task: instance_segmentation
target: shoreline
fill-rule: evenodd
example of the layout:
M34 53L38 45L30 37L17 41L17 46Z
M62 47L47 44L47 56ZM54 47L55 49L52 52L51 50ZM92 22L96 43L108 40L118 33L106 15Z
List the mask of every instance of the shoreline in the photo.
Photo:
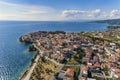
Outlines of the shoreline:
M20 78L19 80L29 80L30 76L32 73L36 65L34 64L34 61L35 61L36 64L37 64L38 61L40 57L40 54L39 55L37 54L35 55L35 57L33 58L33 60L31 60L31 63L25 72L23 74ZM40 53L39 49L35 47L38 44L39 45L37 42L37 39L34 37L34 35L37 35L38 37L38 38L40 33L42 33L42 31L41 32L39 31L39 32L33 32L33 33L30 33L21 37L20 39L21 42L25 42L25 43L33 43L33 45L35 45L34 48L36 48L36 50ZM44 32L43 31L44 35L46 34L47 35L50 33L50 34L62 34L61 32L58 32L58 33L55 32L47 32L47 31ZM105 30L105 31L98 31L98 33L112 32L112 31L116 31L116 29L115 30ZM101 35L100 36L96 36L96 37L95 36L92 36L97 39L97 37L98 37L98 39L105 39L105 38L102 38ZM74 33L67 33L67 32L64 33L63 34L74 34ZM81 32L75 32L75 33L81 34ZM86 35L87 37L91 37L90 34L89 35ZM36 60L38 56L39 56L39 58L38 59L37 62L35 60ZM26 76L29 76L29 78L26 79ZM31 35L33 36L33 38L29 37ZM28 37L29 39L29 40L24 37ZM92 33L92 32L87 32L87 33ZM86 32L83 32L83 34L86 33ZM37 43L37 44L34 44L34 43ZM29 71L32 71L32 72L29 72ZM96 32L94 32L96 34ZM35 41L34 39L36 39ZM33 67L34 66L34 68ZM120 29L119 30L120 30ZM104 35L103 35L104 36ZM106 39L107 40L107 39ZM34 61L33 60L34 60Z
M33 71L37 65L37 64L38 63L40 58L42 57L42 55L40 55L41 51L39 49L35 47L37 45L33 44L35 49L36 48L35 56L31 59L30 65L28 66L28 68L25 70L19 79L19 80L30 80L31 75L32 75ZM49 61L52 62L60 66L62 66L62 65L56 62L51 61L50 59L45 59ZM30 71L32 70L32 72L30 73ZM36 65L35 65L36 62ZM38 57L39 57L39 58ZM37 59L38 58L38 59ZM37 61L36 61L37 60ZM34 67L34 68L33 68Z
M30 80L32 74L35 68L39 62L39 61L42 56L40 53L43 53L40 51L41 50L36 47L34 46L36 46L33 42L34 48L36 48L35 55L31 60L30 64L26 70L25 70L21 76L20 78L19 76L19 80ZM58 63L54 61L51 61L51 60L47 58L46 60L50 61L51 62L56 64L56 66L59 66L57 69L59 69L59 67L64 65ZM52 75L53 77L54 79L54 75ZM55 73L56 75L56 70ZM31 71L31 72L30 73L30 71Z
M31 69L32 65L33 67L34 62L31 60L36 60L37 56L39 56L36 51L35 54L33 58L31 59L30 63L27 68L22 74L19 78L19 80L26 80L24 79Z

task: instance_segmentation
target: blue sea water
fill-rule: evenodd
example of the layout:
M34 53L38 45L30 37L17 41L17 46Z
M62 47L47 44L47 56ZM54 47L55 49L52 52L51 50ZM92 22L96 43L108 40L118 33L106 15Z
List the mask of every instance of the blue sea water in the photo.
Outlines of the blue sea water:
M26 34L30 32L38 31L42 30L47 31L51 31L62 30L68 32L78 32L85 31L83 32L92 31L98 31L107 30L106 26L109 24L94 23L80 22L56 22L40 21L42 22L36 21L0 21L0 80L18 80L18 79L28 66L29 65L31 60L34 55L35 54L31 53L29 54L26 50L28 47L28 45L23 44L19 42L18 38L22 35Z

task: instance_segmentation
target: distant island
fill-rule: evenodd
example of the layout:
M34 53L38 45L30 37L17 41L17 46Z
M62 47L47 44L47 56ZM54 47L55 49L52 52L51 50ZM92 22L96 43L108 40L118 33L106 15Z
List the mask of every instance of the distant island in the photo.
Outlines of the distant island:
M107 20L101 20L93 21L91 22L103 23L107 23L111 25L120 25L120 19L109 19Z
M93 22L97 23L95 22L100 23L106 23L110 25L106 27L108 28L111 29L116 29L120 28L120 19L110 19L106 20L102 20L92 21Z
M110 25L112 26L107 26L107 28L112 29L116 29L120 28L120 25Z
M103 80L107 80L120 79L120 67L117 65L120 65L119 60L120 62L120 29L114 29L114 30L95 32L75 32L67 33L63 31L57 31L53 32L45 31L40 31L27 34L20 37L20 41L24 43L31 44L29 51L33 51L37 54L36 55L31 61L31 64L27 70L24 73L20 79L21 80L68 80L79 80L84 79Z

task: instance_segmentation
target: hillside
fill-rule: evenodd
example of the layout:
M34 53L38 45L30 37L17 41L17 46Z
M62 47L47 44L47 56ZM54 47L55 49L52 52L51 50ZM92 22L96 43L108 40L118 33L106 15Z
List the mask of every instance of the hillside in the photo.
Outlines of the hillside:
M102 23L107 23L111 25L120 25L120 19L110 19L106 20L98 20L93 22Z

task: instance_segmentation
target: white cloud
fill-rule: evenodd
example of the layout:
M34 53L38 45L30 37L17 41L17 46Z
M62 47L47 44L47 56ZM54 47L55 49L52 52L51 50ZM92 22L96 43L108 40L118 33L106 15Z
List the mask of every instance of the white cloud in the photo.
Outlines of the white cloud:
M18 6L15 4L2 1L0 1L0 4L3 5L14 6Z
M110 13L110 17L115 17L119 15L120 15L120 11L118 10L112 10Z
M7 20L5 19L10 20L14 20L12 19L17 20L49 20L54 19L55 16L56 16L56 12L55 9L52 8L47 6L41 6L29 5L25 5L10 3L2 1L0 1L0 19L3 20ZM54 16L52 16L53 14Z
M94 16L92 17L97 17L101 14L101 10L99 9L98 9L91 11L91 13L90 14ZM89 10L88 13L89 15Z
M101 12L101 10L100 9L96 9L96 10L89 11L77 10L64 10L61 15L63 18L68 18L75 19L78 18L76 19L85 18L89 18L94 17L94 18L99 16Z
M29 5L17 4L1 1L0 2L0 20L72 20L87 19L105 19L116 18L120 18L120 10L115 9L108 12L104 11L100 10L102 9L86 10L64 10L62 11L56 10L53 8L46 6L41 6Z
M84 14L85 12L86 11L76 10L65 10L63 11L61 16L66 17L72 17L75 16L73 17L80 15L80 14Z
M85 10L87 11L83 10L66 10L62 11L62 12L61 16L65 19L69 19L67 20L72 19L77 19L75 20L80 19L107 19L116 18L120 18L120 10L112 10L108 12L102 11L100 9L96 9L94 10L89 10L91 11Z
M37 10L26 10L22 12L22 14L26 14L30 15L37 14L47 14L49 12L45 11L39 11L39 9Z

